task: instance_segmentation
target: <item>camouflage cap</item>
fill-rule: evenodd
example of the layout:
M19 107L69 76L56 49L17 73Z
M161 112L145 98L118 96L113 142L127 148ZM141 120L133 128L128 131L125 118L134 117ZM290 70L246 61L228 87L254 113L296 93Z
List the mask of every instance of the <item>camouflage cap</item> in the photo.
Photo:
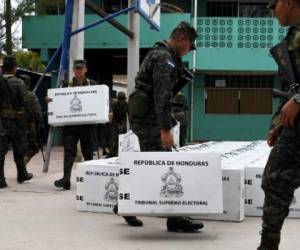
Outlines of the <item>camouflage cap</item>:
M276 6L277 2L277 0L270 0L268 6L267 4L267 8L272 9L270 10L274 10Z
M86 60L80 59L82 60L74 60L73 65L74 68L81 68L86 67Z
M182 21L173 31L173 32L177 30L183 31L188 37L192 44L191 45L191 50L196 50L195 39L196 41L197 36L197 32L194 27L192 27L188 22Z

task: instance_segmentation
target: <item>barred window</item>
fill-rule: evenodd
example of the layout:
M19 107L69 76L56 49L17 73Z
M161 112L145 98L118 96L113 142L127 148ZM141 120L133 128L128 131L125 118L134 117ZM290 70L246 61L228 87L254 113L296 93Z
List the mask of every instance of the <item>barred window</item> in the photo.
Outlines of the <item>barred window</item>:
M272 91L274 79L274 76L250 75L205 75L205 112L215 114L272 114Z

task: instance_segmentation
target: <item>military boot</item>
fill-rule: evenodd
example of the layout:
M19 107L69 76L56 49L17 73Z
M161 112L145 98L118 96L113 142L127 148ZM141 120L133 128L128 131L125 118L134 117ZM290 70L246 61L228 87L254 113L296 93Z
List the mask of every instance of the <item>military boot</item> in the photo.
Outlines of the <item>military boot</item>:
M59 188L63 188L65 190L70 190L71 186L71 180L70 182L71 176L71 169L69 168L64 168L64 174L63 178L60 179L55 181L54 184L55 186Z
M196 232L204 227L204 225L202 222L195 220L190 219L192 218L184 217L172 217L167 219L167 230L171 232Z
M128 225L135 227L139 227L143 226L143 222L136 217L134 216L123 216L124 220L128 223ZM118 214L118 205L115 205L113 209L113 212L116 214Z
M277 250L279 249L280 239L280 233L276 233L266 230L268 229L263 229L262 233L261 234L261 243L257 250Z
M21 164L17 163L17 182L20 183L24 183L22 182L27 181L33 178L33 174L32 173L28 173L25 165L23 164Z
M4 160L1 160L0 165L0 188L4 188L7 187L7 184L5 180L4 169Z

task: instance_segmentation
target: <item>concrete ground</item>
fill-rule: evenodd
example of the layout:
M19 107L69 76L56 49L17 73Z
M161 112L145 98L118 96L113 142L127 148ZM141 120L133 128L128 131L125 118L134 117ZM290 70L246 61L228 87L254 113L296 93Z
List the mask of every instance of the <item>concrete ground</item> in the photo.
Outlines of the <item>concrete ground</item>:
M124 224L122 218L113 215L79 212L75 211L75 185L73 180L73 186L71 191L58 191L53 185L53 181L61 177L62 173L62 148L55 148L52 155L50 168L48 174L42 173L42 161L39 155L30 163L28 169L35 174L35 178L30 182L20 185L15 180L16 172L11 153L7 157L5 169L9 188L0 191L0 250L53 250L97 250L190 250L194 249L209 250L255 250L259 240L260 218L247 218L243 223L214 222L210 221L205 222L205 228L202 232L193 234L171 233L166 232L165 219L143 218L145 224L144 228L130 228ZM281 250L295 250L300 249L300 234L299 230L300 220L287 220L283 230Z

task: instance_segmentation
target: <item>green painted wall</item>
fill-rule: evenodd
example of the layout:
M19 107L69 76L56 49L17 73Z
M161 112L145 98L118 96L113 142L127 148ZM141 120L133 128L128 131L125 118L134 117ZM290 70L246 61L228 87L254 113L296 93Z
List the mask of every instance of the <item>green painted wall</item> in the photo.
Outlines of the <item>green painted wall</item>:
M64 16L27 16L23 18L23 47L28 49L43 48L57 48L63 37L63 30ZM90 49L94 48L97 49L101 48L105 49L112 48L127 48L127 37L108 23L104 23L85 32L85 48ZM147 23L142 18L141 27L141 48L147 48L152 47L156 40L167 39L172 29L181 21L190 21L190 14L162 14L161 28L160 32L151 29ZM86 15L86 19L85 21L86 25L101 19L96 15ZM127 26L127 15L123 15L116 19Z

